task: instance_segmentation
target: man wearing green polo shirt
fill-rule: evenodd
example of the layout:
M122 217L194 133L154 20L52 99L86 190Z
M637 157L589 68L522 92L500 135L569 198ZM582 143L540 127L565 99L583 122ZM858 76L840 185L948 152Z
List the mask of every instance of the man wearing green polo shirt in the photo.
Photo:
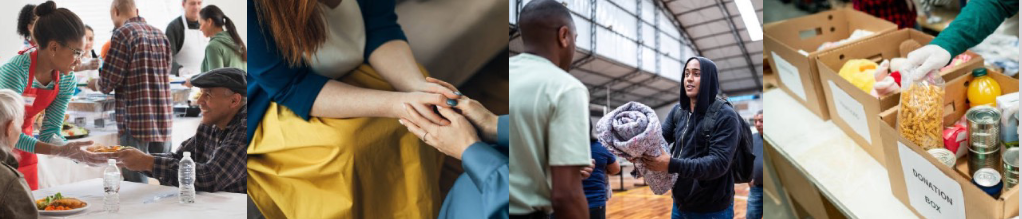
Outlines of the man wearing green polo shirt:
M581 82L567 73L572 60L577 36L569 10L554 0L536 0L526 5L522 10L519 20L525 50L522 54L509 59L510 95L509 101L511 140L516 145L510 148L509 207L510 218L548 218L552 213L557 219L576 218L589 218L588 207L582 188L582 168L590 165L589 134L588 91Z

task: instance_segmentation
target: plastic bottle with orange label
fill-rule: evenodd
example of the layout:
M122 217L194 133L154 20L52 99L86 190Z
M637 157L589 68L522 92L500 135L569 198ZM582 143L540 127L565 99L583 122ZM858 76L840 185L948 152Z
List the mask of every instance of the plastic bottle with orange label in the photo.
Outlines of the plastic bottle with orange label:
M972 73L974 78L968 85L967 97L971 104L970 108L975 106L986 105L996 107L996 98L1002 94L1001 88L997 81L987 75L988 73L985 68L976 68Z

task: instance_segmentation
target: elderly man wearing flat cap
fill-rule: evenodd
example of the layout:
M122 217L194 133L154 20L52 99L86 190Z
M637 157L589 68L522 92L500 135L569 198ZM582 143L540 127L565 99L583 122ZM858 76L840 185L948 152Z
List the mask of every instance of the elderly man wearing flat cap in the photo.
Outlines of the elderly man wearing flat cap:
M227 192L242 193L246 192L246 161L247 157L246 124L247 112L245 71L235 68L220 68L191 77L192 85L201 89L201 94L198 101L203 116L195 136L187 140L172 154L157 154L149 155L135 149L122 150L115 153L122 167L135 171L141 171L145 175L158 179L162 185L178 186L178 164L187 150L196 164L196 179L195 186L198 191L213 192L223 191Z

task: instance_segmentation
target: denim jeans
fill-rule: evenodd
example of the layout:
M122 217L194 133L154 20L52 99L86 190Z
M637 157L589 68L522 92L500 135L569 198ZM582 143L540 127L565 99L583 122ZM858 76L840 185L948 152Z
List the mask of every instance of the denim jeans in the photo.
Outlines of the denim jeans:
M171 146L171 142L145 142L135 138L125 131L125 135L118 135L119 144L123 146L132 146L147 154L158 153L170 153ZM122 169L122 174L125 181L144 183L148 183L148 177L141 172L133 171L123 168Z
M590 218L591 219L606 219L606 206L598 206L600 207L593 208L589 208Z
M763 187L751 187L751 189L747 203L747 207L746 218L749 219L761 219L763 216Z
M680 212L675 204L672 211L672 219L732 219L734 214L733 204L726 209L722 211L717 212L705 213L690 213Z

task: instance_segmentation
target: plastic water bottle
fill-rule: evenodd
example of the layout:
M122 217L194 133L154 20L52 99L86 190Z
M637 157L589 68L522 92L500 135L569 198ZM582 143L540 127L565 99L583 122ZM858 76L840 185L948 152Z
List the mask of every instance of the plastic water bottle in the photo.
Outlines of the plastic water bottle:
M178 178L179 182L180 203L195 203L195 195L196 195L194 186L195 180L195 164L191 157L191 153L187 151L183 153L183 158L179 164Z
M122 180L122 176L120 170L116 165L116 159L108 159L108 166L105 168L104 173L104 211L112 213L117 213L119 210L119 191L120 183Z

